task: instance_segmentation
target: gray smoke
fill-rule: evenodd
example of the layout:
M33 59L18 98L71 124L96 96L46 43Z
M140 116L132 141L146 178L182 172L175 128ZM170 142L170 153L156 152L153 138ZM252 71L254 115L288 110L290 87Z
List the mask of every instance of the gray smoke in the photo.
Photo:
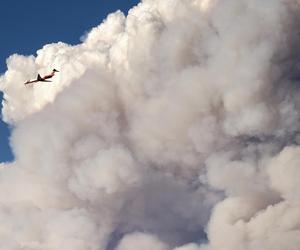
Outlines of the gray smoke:
M300 2L296 0L144 0L130 11L126 18L120 11L110 15L104 22L90 31L80 45L72 46L62 43L49 44L37 51L37 56L11 55L7 61L8 69L0 79L0 88L4 93L2 113L5 121L15 127L10 141L16 159L12 162L0 164L0 249L11 250L154 250L300 250L300 244L300 155L299 111L300 105L300 40L299 31ZM60 70L51 83L42 83L24 87L23 82L40 74L48 73L53 67Z

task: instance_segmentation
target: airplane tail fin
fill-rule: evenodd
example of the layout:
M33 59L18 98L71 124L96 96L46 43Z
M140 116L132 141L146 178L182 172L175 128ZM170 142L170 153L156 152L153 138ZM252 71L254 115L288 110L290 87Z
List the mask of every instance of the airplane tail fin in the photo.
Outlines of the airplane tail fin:
M41 74L38 74L37 79L39 81L43 80L41 79L43 78L39 75Z

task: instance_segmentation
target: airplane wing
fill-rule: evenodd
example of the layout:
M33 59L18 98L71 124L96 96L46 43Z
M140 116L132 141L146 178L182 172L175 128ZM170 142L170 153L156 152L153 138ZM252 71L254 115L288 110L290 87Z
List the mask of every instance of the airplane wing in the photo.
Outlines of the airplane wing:
M38 74L37 79L38 81L42 81L44 79L39 75L41 74Z
M41 80L44 82L51 82L53 81L45 80Z

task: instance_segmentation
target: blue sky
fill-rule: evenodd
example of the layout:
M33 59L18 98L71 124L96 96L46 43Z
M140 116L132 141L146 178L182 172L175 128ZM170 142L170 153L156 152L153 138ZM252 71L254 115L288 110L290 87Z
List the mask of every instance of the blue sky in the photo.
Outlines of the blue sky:
M10 55L16 53L26 55L35 54L35 52L45 44L61 41L70 44L76 44L80 43L80 38L84 33L100 23L108 14L119 9L126 13L133 6L140 2L139 0L90 0L86 1L80 0L75 1L57 0L48 1L42 0L28 0L24 1L16 0L5 0L1 2L0 19L0 28L1 32L0 41L0 73L3 74L6 70L6 58ZM9 147L9 143L10 129L1 119L0 124L0 162L11 161L13 156ZM0 100L2 100L2 94L0 91Z

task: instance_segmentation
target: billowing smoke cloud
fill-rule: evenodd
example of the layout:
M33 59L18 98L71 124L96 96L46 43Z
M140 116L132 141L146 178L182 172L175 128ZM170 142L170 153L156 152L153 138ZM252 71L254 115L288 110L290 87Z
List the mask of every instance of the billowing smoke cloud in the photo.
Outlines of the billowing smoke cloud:
M171 250L297 250L300 245L300 193L299 189L300 163L299 111L300 103L299 25L300 3L296 0L145 0L130 11L126 18L120 11L110 15L103 23L89 32L81 44L75 46L59 43L46 45L33 56L12 55L7 61L8 71L0 78L0 86L5 98L2 113L5 121L14 126L11 143L16 160L0 165L0 249L19 250L105 250L138 250L142 249ZM48 72L53 68L60 70L51 83L39 83L25 87L22 82Z

